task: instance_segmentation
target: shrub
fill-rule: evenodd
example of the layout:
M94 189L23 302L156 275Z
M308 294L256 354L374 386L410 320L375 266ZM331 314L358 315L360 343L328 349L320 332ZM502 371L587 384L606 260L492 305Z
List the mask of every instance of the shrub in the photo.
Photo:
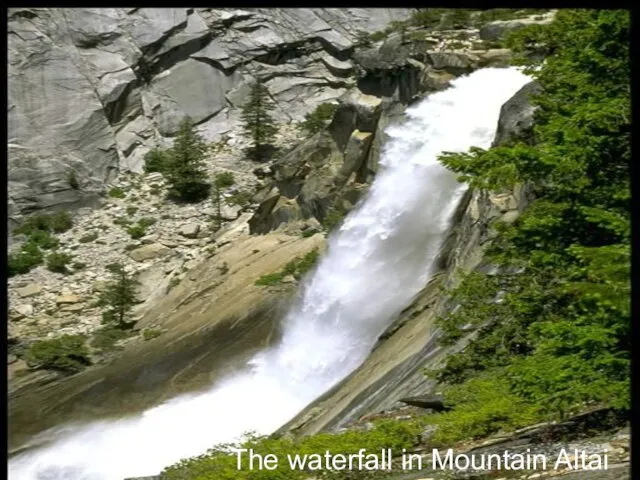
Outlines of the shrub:
M306 253L303 257L298 257L287 263L281 271L261 276L255 283L256 286L272 286L281 282L286 276L291 275L299 281L316 263L319 257L319 250L316 248Z
M232 172L223 172L215 175L214 185L219 188L222 189L230 187L235 184L235 180L234 176Z
M98 233L96 232L91 232L81 237L79 240L80 243L89 243L95 241L98 237Z
M145 228L146 228L153 225L158 221L155 218L151 217L144 217L138 220L138 224Z
M11 254L8 255L8 266L7 264L8 276L11 277L20 274L28 273L32 269L43 263L43 253L35 243L26 243L22 248L20 252Z
M51 249L56 248L59 244L59 240L53 236L47 231L37 230L32 232L29 238L28 242L36 245L43 249Z
M75 262L72 266L74 270L81 270L85 268L86 268L86 263L80 262Z
M138 210L138 207L134 206L127 206L126 211L126 213L130 216L134 215Z
M226 200L228 204L233 205L243 206L248 204L253 196L250 192L244 191L238 191L230 195Z
M69 185L72 189L77 190L79 189L79 184L75 170L70 170L67 175L67 181Z
M131 220L125 217L118 217L113 220L114 225L115 224L120 226L124 226L122 227L129 225L131 222Z
M139 239L145 236L146 232L146 227L140 224L136 224L127 228L127 232L130 235L132 239Z
M72 228L73 222L70 214L66 211L61 211L53 214L36 214L29 217L17 228L14 230L14 234L24 234L29 236L37 231L61 233L65 232Z
M330 103L322 103L314 111L305 115L305 120L299 124L300 128L309 134L314 134L324 129L329 121L332 119L337 109L337 105Z
M51 340L42 340L34 342L29 348L25 355L25 359L30 367L36 369L49 369L61 371L69 373L75 373L83 369L91 363L88 350L86 346L84 337L80 335L64 335Z
M145 341L147 341L157 337L161 335L162 331L158 329L147 328L142 331L142 336Z
M108 193L109 197L114 198L120 199L125 198L126 194L124 190L122 188L118 187L114 187L110 189Z
M64 253L58 252L54 252L47 257L46 262L47 269L53 272L62 273L68 273L67 266L72 260L71 254Z

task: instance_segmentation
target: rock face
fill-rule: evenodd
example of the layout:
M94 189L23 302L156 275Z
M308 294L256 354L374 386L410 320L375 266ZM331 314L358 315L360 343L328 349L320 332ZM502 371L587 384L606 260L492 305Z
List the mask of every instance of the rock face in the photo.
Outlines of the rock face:
M264 79L279 106L275 117L284 123L299 120L319 103L340 96L348 86L353 67L349 60L357 30L382 30L390 21L406 19L413 9L286 9L94 8L55 9L37 8L13 8L8 11L8 71L9 217L40 209L68 208L92 204L103 187L122 170L140 171L143 155L153 146L166 144L185 115L191 116L209 140L233 129L238 120L237 107L245 101L248 83L257 76Z
M501 39L507 34L511 32L522 28L529 25L542 25L551 23L555 15L556 11L551 11L543 15L529 17L520 19L508 20L489 22L480 29L479 33L481 40L493 41Z
M528 140L531 136L531 130L533 123L533 118L535 110L535 106L531 104L530 96L539 93L541 89L540 83L533 81L523 87L507 102L502 106L499 119L497 131L494 141L494 146L505 144L513 140L518 139Z

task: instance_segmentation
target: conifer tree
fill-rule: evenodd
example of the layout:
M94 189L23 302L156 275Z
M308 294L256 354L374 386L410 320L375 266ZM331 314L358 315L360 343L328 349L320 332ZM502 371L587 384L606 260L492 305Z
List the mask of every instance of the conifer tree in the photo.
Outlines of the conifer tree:
M188 202L198 202L207 198L210 192L210 185L207 181L207 175L203 165L208 146L196 131L195 126L188 116L181 123L173 146L169 151L167 156L165 170L170 187L169 196L176 199Z
M272 141L273 136L277 133L277 129L272 118L269 113L275 106L267 88L262 82L257 81L252 87L248 100L242 108L242 121L245 134L252 142L252 147L250 154L254 160L260 161L264 159L269 151L273 148Z
M115 325L118 328L125 330L132 328L135 322L129 320L133 307L138 301L136 291L138 282L126 273L122 265L116 264L112 270L115 278L107 287L98 300L97 305L107 307L103 313L103 323Z

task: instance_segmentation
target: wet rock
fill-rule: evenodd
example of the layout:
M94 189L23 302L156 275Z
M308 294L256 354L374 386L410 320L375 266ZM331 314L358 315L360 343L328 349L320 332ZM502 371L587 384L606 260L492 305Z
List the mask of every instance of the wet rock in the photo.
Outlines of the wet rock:
M42 292L42 287L38 284L32 283L23 287L15 289L20 297L25 298L33 296L38 294Z

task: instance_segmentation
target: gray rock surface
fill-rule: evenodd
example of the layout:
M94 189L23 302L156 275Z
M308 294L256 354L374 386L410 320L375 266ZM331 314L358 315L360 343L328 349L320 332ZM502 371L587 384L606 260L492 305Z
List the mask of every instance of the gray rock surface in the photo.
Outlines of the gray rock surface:
M392 21L408 18L413 9L335 8L286 9L258 8L244 10L201 8L75 8L71 9L13 8L8 11L8 68L9 218L15 220L33 210L93 206L99 193L123 170L140 171L144 154L152 147L169 144L180 120L186 115L192 116L208 140L218 140L220 135L233 129L239 119L236 111L248 92L246 86L255 76L263 77L278 103L277 120L288 123L301 119L319 103L339 97L348 87L353 68L349 59L358 30L380 30ZM76 190L68 183L72 171L80 183Z
M540 92L541 88L540 83L533 81L523 87L510 99L501 108L497 131L494 141L494 145L501 145L507 143L512 140L519 139L527 140L531 133L531 128L533 124L533 118L535 110L535 106L531 104L530 96Z

